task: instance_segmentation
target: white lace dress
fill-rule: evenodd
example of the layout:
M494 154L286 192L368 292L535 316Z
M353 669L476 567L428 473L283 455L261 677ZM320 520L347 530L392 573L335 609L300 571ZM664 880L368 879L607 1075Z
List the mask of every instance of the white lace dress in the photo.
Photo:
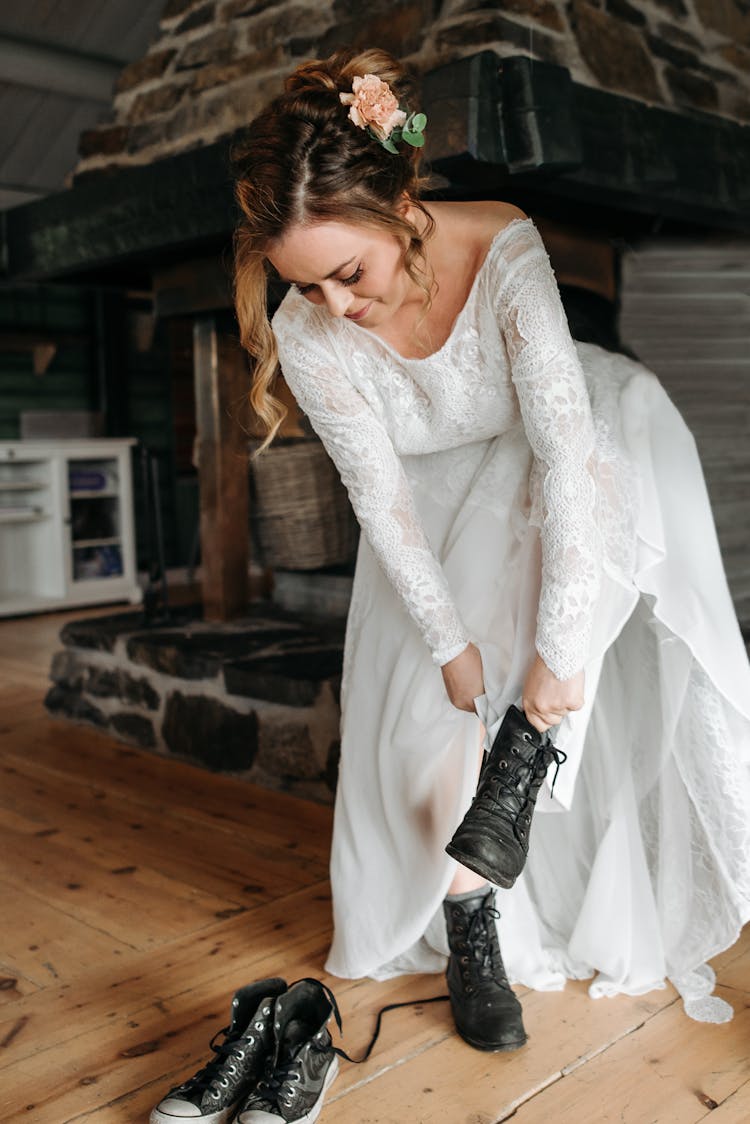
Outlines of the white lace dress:
M655 376L638 362L571 339L548 256L532 219L516 219L496 235L446 343L427 359L406 359L366 328L331 316L291 288L272 321L285 378L339 470L362 528L346 635L342 692L342 748L331 861L335 933L326 968L339 977L379 977L445 968L447 948L441 905L456 867L443 848L469 805L475 787L480 728L478 717L455 709L447 699L439 668L473 640L482 653L486 692L475 704L491 735L508 704L518 700L535 648L559 679L586 669L586 704L552 732L567 756L551 797L548 786L540 796L527 865L513 889L498 891L500 943L510 979L536 988L557 989L569 978L592 978L591 995L644 992L673 979L693 1017L722 1020L732 1011L713 996L708 959L734 942L750 913L750 670L726 582L694 438Z

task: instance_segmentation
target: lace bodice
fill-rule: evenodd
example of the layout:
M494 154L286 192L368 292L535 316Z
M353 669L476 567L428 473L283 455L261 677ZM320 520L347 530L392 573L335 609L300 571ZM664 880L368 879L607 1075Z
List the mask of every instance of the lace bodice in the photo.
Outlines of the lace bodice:
M584 374L568 326L545 246L531 218L513 220L495 236L448 338L438 351L423 359L406 359L373 333L310 302L292 287L272 320L285 379L338 468L363 531L385 573L420 630L435 662L441 665L458 655L469 641L440 564L425 535L401 458L444 450L502 434L521 421L534 457L531 475L532 517L536 511L542 540L542 577L535 646L546 664L560 680L572 676L586 660L593 611L600 585L601 551L596 514L598 507L594 425Z

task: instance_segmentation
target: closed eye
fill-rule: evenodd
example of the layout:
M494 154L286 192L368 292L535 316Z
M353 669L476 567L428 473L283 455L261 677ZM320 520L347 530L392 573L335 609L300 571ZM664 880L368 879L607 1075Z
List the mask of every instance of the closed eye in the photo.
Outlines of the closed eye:
M347 278L338 278L339 282L345 286L351 286L356 284L360 281L364 271L361 263L352 275ZM295 288L302 294L306 294L317 286L313 285L300 285L295 283Z

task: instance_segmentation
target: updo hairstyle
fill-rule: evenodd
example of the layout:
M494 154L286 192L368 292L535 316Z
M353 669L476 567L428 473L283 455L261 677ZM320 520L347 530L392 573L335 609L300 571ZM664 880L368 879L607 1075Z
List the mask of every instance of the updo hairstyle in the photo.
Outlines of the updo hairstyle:
M266 294L269 248L294 224L335 220L387 229L403 244L405 271L425 292L425 313L430 306L431 280L427 275L423 245L435 225L418 197L423 182L419 174L420 150L404 143L396 156L352 122L338 94L351 91L354 77L373 74L389 84L400 105L414 111L412 81L399 63L382 49L360 51L342 50L323 60L311 60L300 65L285 79L284 90L249 125L232 150L236 198L243 216L234 236L234 297L241 342L255 361L250 402L268 431L259 453L269 446L288 410L272 393L278 367L277 349L268 319ZM406 194L425 219L422 233L396 210Z

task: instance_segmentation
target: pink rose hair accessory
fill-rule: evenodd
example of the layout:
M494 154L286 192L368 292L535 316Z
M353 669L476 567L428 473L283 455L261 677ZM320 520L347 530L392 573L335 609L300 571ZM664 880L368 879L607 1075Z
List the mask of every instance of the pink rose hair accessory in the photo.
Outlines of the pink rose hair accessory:
M426 114L418 112L409 114L398 106L398 102L389 85L374 74L354 77L351 93L339 93L341 103L350 107L348 117L358 127L365 130L389 152L398 154L397 142L403 141L413 147L422 147L424 143L423 131L427 121Z

